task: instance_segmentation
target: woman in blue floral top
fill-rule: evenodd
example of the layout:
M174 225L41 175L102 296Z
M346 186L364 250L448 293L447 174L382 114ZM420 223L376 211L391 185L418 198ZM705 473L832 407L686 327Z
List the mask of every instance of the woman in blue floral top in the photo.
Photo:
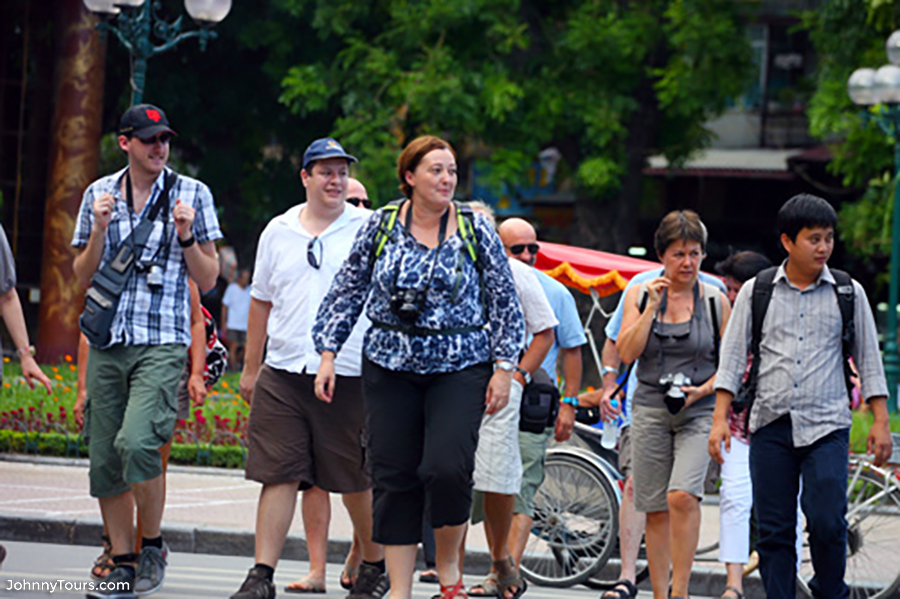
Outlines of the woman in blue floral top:
M384 544L392 598L410 598L417 546L421 537L421 517L427 503L437 542L437 565L443 598L465 597L458 558L471 508L472 475L479 428L483 412L493 413L507 404L512 373L525 337L524 320L501 241L486 218L480 215L458 221L453 197L458 180L454 149L441 138L427 136L411 141L398 160L399 185L405 196L393 228L382 225L384 209L377 211L359 233L350 254L321 305L313 332L314 342L323 359L316 378L316 394L328 402L334 390L334 359L365 305L372 326L365 336L363 372L374 495L374 541ZM459 222L475 225L468 238L476 249L474 262L465 238L457 231Z

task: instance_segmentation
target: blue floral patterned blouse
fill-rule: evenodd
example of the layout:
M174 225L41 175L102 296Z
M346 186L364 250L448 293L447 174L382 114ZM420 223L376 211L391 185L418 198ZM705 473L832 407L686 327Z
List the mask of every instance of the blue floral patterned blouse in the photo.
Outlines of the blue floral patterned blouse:
M338 351L349 335L364 306L373 325L364 336L364 353L368 359L386 369L424 374L454 372L476 364L502 359L517 362L525 337L524 318L502 243L489 221L480 214L475 214L475 227L478 244L478 260L483 267L484 305L477 271L458 232L432 250L419 243L405 228L398 219L370 275L373 247L383 210L377 210L358 234L351 251L321 304L313 330L313 338L317 351ZM461 329L466 332L419 335L395 329L408 326L391 311L391 294L398 289L427 289L423 307L413 327L435 331ZM374 322L397 328L379 328Z

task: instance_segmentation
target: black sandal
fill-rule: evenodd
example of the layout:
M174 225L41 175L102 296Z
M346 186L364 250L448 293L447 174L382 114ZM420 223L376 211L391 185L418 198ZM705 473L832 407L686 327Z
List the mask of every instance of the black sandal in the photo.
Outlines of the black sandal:
M737 596L734 599L744 599L744 595L741 591L736 588L732 586L726 586L719 599L732 599L731 597L726 597L726 593L732 592Z
M638 595L638 590L634 584L629 580L623 579L624 580L617 581L610 590L605 592L601 595L601 599L634 599Z

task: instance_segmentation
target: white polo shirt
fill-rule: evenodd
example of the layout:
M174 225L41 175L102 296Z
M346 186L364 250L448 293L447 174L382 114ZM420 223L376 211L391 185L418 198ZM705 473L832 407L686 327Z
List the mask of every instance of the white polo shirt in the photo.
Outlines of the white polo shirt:
M308 259L308 249L314 237L302 227L299 217L306 204L301 204L273 219L262 233L258 247L251 296L259 300L273 303L267 327L268 341L265 363L273 368L296 373L316 374L321 356L316 352L311 334L318 309L334 278L349 253L358 231L372 214L368 211L350 206L319 236L311 250L319 264L319 269L311 266ZM361 314L349 338L337 356L334 369L339 376L361 376L362 338L370 323L365 314Z

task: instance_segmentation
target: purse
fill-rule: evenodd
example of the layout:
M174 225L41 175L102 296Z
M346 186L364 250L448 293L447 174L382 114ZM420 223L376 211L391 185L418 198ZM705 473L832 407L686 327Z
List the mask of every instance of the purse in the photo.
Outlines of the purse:
M532 381L524 387L520 410L519 431L541 434L548 426L554 426L559 411L560 391L552 382L549 376L542 368L538 368L532 376Z

